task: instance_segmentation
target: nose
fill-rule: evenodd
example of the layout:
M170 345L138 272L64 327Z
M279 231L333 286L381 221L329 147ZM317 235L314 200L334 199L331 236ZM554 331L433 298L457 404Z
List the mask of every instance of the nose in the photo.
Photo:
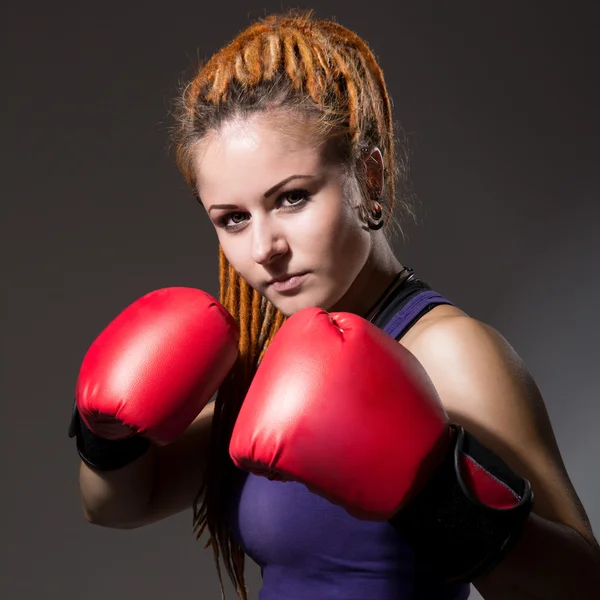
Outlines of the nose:
M251 248L252 259L257 263L263 265L271 263L273 260L285 254L288 250L288 245L282 232L277 229L267 216L265 219L253 219L252 242L252 250Z

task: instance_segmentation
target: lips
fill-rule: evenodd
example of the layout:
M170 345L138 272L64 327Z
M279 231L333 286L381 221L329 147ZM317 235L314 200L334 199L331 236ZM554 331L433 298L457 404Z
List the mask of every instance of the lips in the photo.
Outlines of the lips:
M267 281L268 285L271 285L275 283L279 283L284 282L295 277L299 277L305 274L304 272L298 272L300 273L287 274L279 276L273 277L271 280Z
M307 274L306 272L302 273L288 274L276 277L270 280L269 285L272 289L278 292L289 292L297 290L302 284Z

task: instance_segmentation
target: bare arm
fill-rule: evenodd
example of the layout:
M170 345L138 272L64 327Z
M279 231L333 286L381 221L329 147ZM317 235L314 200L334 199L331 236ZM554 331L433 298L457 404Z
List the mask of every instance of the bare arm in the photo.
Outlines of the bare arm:
M504 560L488 574L475 581L474 585L487 600L551 600L596 598L600 584L600 552L585 511L573 487L562 460L542 397L533 379L515 352L495 330L473 319L456 314L433 321L411 345L411 349L420 360L430 375L452 420L461 424L516 471L531 482L534 495L534 508L521 540Z
M210 403L179 438L167 446L152 446L149 451L131 464L112 472L97 472L81 462L79 478L84 517L91 523L106 527L126 529L141 527L168 517L191 507L200 487L207 456L214 404Z

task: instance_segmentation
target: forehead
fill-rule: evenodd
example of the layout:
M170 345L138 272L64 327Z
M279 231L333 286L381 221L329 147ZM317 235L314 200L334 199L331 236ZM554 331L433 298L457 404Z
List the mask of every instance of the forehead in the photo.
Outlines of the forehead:
M224 124L219 130L208 134L199 144L194 156L194 169L200 194L203 199L217 194L221 195L226 193L235 194L244 189L247 194L249 189L255 186L266 189L258 190L261 194L271 185L292 174L315 172L323 166L322 153L321 149L308 132L308 128L303 129L301 123L295 128L279 125L278 121L259 116L233 120Z

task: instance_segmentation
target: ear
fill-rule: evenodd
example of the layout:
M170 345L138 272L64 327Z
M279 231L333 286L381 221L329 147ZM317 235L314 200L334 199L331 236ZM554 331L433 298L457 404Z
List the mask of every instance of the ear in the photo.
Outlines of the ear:
M362 162L361 169L365 179L369 194L371 198L380 198L383 192L384 184L384 165L382 153L378 147L367 149L367 152L363 152L360 161Z

